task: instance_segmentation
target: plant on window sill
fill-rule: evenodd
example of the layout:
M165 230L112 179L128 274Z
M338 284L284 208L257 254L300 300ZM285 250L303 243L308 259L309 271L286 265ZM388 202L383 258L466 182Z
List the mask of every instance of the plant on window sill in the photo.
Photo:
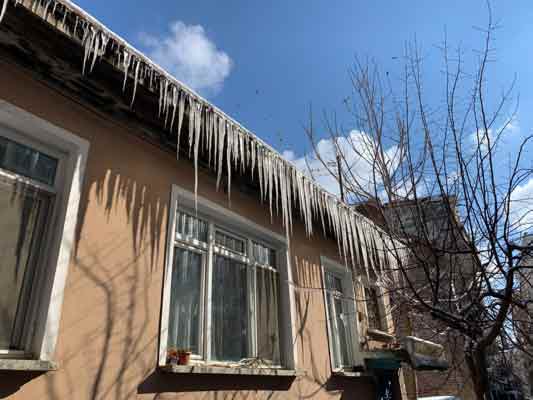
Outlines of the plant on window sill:
M167 365L190 365L190 359L192 352L187 349L183 349L169 348L167 351Z

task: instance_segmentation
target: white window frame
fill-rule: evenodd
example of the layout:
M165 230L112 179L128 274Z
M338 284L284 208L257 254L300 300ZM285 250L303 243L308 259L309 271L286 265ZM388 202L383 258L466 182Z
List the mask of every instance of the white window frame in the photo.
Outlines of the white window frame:
M363 297L362 302L364 310L364 315L367 321L366 323L367 329L372 330L379 333L383 333L390 336L393 329L392 322L392 316L390 315L390 311L385 303L385 294L383 286L377 282L371 281L366 277L361 276L360 279L361 285L363 289ZM366 297L366 289L372 289L372 288L376 290L378 297L377 301L378 305L380 328L374 328L369 325L368 300Z
M347 371L355 367L364 367L364 362L363 355L361 350L359 334L359 323L357 315L357 303L356 299L352 272L346 266L326 257L321 256L321 265L322 279L323 297L326 319L327 331L331 370L334 372ZM333 274L341 279L344 295L353 299L353 311L354 313L353 324L350 328L352 336L352 343L353 365L336 367L336 362L333 351L334 343L334 337L337 333L330 323L332 319L329 312L327 296L326 279L326 272Z
M4 350L0 352L0 358L28 358L52 362L59 331L59 326L67 274L73 247L79 207L89 146L89 142L72 133L30 113L4 100L0 100L0 135L55 157L59 160L56 172L56 179L53 187L2 169L1 174L12 180L23 182L55 195L47 223L46 232L43 239L46 243L39 255L23 330L23 351L15 352Z
M205 260L208 264L203 281L206 295L203 301L206 314L211 315L211 289L213 258L217 253L249 265L254 264L251 258L253 240L276 250L276 268L279 278L279 296L278 300L279 308L284 311L278 313L279 339L281 365L272 367L288 369L295 369L296 359L294 340L296 336L296 327L294 321L294 305L292 288L289 283L291 279L289 245L285 237L269 230L236 213L209 200L200 196L195 197L193 193L176 185L172 185L167 234L166 261L163 288L158 366L166 366L172 275L174 249L175 245L182 246L180 235L176 235L176 214L178 210L193 215L208 222L208 245L197 241L191 247L204 251ZM246 255L235 253L215 244L215 230L246 240ZM201 349L205 342L203 354L192 357L193 362L224 364L218 361L210 361L211 351L211 345L210 340L204 340L199 343ZM200 337L209 338L211 333L210 318L205 318L202 310L199 319L206 321L204 329L200 333ZM250 312L254 312L254 296L250 296ZM255 332L251 332L250 338L256 338ZM249 268L249 274L253 273L254 268ZM264 265L260 268L270 268ZM254 289L248 293L255 293ZM231 365L235 363L225 363Z

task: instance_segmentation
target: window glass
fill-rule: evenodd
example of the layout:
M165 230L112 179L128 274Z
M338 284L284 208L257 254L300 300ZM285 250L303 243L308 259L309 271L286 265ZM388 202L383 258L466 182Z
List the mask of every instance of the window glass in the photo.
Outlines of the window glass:
M178 211L176 217L177 218L176 225L176 233L186 238L197 240L203 242L207 242L208 238L208 224L203 220L180 211Z
M182 349L190 351L194 354L200 354L199 340L201 292L202 254L176 247L174 254L174 266L172 273L169 328L168 339L168 348Z
M254 260L258 263L276 268L276 251L262 244L253 241L252 246L252 255Z
M326 299L328 310L329 319L328 323L330 328L331 335L333 364L336 368L349 367L353 367L353 329L355 322L355 317L354 300L345 294L342 285L342 279L336 275L329 272L325 272L326 288Z
M42 237L43 218L47 213L49 202L48 198L38 193L35 189L27 188L23 190L16 190L15 185L0 183L0 237L0 349L15 349L20 348L18 327L23 321L28 298L27 293L31 286L39 243L38 238Z
M248 282L246 265L216 254L213 269L213 283L212 324L211 350L213 359L223 361L239 361L250 356L248 349L249 332L248 319Z
M217 230L216 234L215 243L219 246L223 247L233 252L241 254L246 254L246 244L245 240L238 238L234 236L221 231Z
M277 272L267 269L258 267L256 270L256 277L257 297L256 301L257 307L256 313L257 317L257 338L258 342L257 347L258 353L258 357L263 360L268 360L276 365L280 365L280 352L279 333L278 312L279 308L278 299L279 285Z
M379 330L382 329L381 322L381 318L379 306L379 296L376 289L373 287L365 287L365 297L367 309L368 319L368 324L370 329L375 329Z
M191 213L177 211L176 229L169 310L167 349L171 347L186 348L207 361L238 362L253 359L264 365L281 365L279 326L279 274L276 269L276 251L249 238L239 232L230 233L223 227L219 227L212 221L192 217ZM211 327L204 335L204 327ZM207 232L214 232L212 238ZM202 349L206 349L207 353L203 354Z
M326 274L326 286L329 291L334 291L340 293L341 295L343 291L342 284L342 280L336 275L335 275L328 272Z
M22 144L15 142L0 136L0 168L2 168L28 177L49 185L53 185L55 178L58 162L58 160L43 153Z

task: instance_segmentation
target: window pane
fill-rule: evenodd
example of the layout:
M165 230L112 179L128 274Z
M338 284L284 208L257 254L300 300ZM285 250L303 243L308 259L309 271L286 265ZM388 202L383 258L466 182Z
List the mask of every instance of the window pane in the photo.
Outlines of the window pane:
M333 363L336 368L353 366L353 341L352 332L355 325L355 314L354 299L345 295L342 283L342 279L338 276L329 272L325 272L326 298L329 317L330 319L329 324L332 336L332 341Z
M259 263L264 265L268 265L276 269L276 251L266 246L256 242L253 242L253 257L255 261Z
M365 297L368 316L368 322L369 328L374 329L382 329L381 324L381 319L379 307L379 297L377 292L375 288L365 288Z
M168 340L168 348L173 347L188 350L195 354L199 354L199 333L201 289L202 256L197 253L179 248L175 248L174 257L174 265L172 275L170 313Z
M58 160L43 153L21 144L0 136L0 167L28 177L50 185L54 184L55 177L57 168Z
M203 242L207 242L208 232L208 223L198 218L177 210L176 233L190 239L198 240Z
M248 344L248 288L247 269L246 265L224 257L216 255L213 268L212 313L212 335L211 339L212 351L212 359L222 361L237 361L249 357Z
M225 233L221 231L217 231L215 237L216 245L223 247L233 252L241 254L246 254L246 244L245 240L236 237Z
M257 292L256 299L257 331L257 349L259 359L271 361L275 365L280 365L279 333L278 316L278 274L273 271L258 267L256 270L256 287Z
M343 293L342 284L342 280L337 276L331 273L327 272L326 272L325 276L326 280L326 289L333 291L338 292L342 294Z
M39 195L31 189L26 189L22 192L15 192L14 187L4 184L0 184L0 320L0 349L15 349L20 348L19 339L16 329L18 324L23 320L34 270L33 261L38 250L39 242L38 238L42 235L40 222L47 212L48 206L48 199Z

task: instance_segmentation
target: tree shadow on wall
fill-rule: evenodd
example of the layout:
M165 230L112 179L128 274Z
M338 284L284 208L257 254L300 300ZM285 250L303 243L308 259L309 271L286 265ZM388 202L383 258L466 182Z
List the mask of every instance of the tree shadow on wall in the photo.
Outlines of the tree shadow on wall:
M96 148L100 144L96 141L90 151L77 224L73 255L64 302L74 302L78 293L84 293L86 297L79 303L82 308L85 302L90 303L90 311L63 317L59 341L71 335L83 338L61 351L60 372L45 376L47 397L51 399L63 399L67 390L70 398L85 397L92 399L108 398L127 399L133 397L139 383L139 379L157 363L158 327L160 312L160 301L152 301L156 292L158 299L161 294L157 289L163 281L162 265L163 247L170 193L170 179L167 185L154 183L153 175L160 164L156 163L132 170L113 155L114 149ZM88 387L78 383L80 366L84 366L85 375L89 381ZM95 235L94 215L101 219L102 230L101 236ZM87 235L85 229L91 224L91 233ZM135 143L145 150L146 143ZM91 157L96 155L99 162L91 161ZM116 254L124 254L123 260ZM154 150L148 148L149 155ZM64 310L70 306L65 303Z

